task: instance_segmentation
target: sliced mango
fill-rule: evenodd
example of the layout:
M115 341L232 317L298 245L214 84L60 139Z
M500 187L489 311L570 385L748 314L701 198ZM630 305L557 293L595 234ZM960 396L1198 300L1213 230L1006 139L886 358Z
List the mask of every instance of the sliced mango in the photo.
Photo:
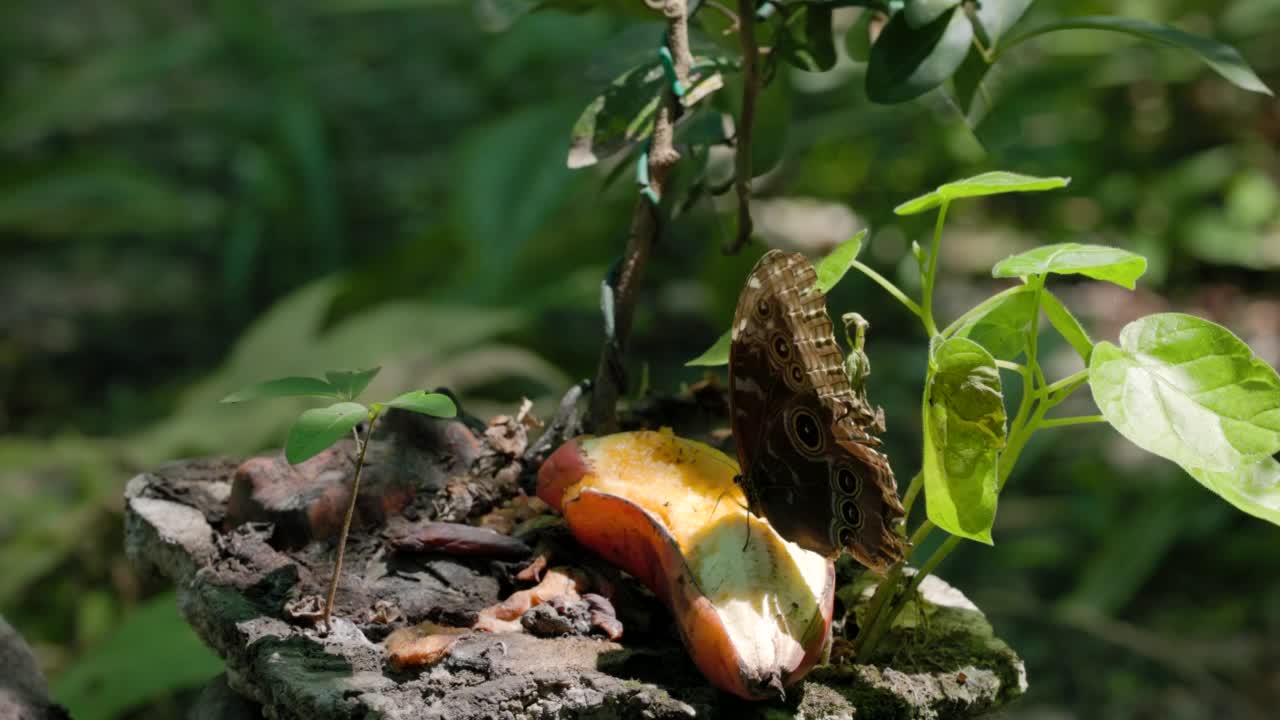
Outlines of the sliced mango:
M710 446L675 436L669 429L577 438L565 444L549 457L539 472L538 497L562 513L577 541L637 578L660 598L673 614L685 645L695 664L713 685L746 699L773 698L800 679L819 660L830 632L834 594L834 567L828 559L784 540L763 520L747 514L745 497L734 481L739 469L735 461Z

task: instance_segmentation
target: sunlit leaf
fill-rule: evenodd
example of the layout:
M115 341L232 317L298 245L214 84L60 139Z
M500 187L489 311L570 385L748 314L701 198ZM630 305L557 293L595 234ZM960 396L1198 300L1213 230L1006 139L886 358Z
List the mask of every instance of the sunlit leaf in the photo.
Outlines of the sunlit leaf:
M934 524L955 535L990 544L998 493L998 454L1005 444L1006 420L1000 377L993 357L982 346L965 338L951 338L936 345L932 350L930 376L926 390L923 476L928 517Z
M867 234L867 230L863 229L857 232L850 240L846 241L838 246L815 266L817 277L816 287L820 293L826 294L839 283L851 267L861 249L861 245Z
M912 28L903 13L895 14L885 26L870 51L866 76L866 91L868 98L877 103L890 104L911 100L940 85L956 71L968 53L973 35L972 25L962 10L955 7L924 27Z
M354 399L364 390L381 369L379 366L360 371L329 371L325 373L327 380L339 392L340 396L346 399Z
M655 57L654 60L632 68L618 78L584 110L573 127L568 158L568 168L587 167L616 153L649 133L658 104L663 73Z
M710 348L696 358L685 363L686 366L718 366L727 364L729 360L730 349L732 340L730 331L726 331Z
M1029 192L1049 190L1063 187L1070 183L1070 178L1062 177L1038 177L1003 171L993 171L965 179L947 183L926 194L919 196L897 206L894 211L897 215L908 215L920 213L940 206L943 202L961 198L993 195L1016 192Z
M403 394L383 404L387 406L441 418L449 418L457 416L457 409L455 403L446 395L439 393L429 393L419 390Z
M341 402L327 407L308 410L301 415L291 428L285 444L286 459L292 464L303 462L329 447L359 424L368 418L368 409L361 404L350 402Z
M1130 17L1102 16L1085 16L1060 20L1033 29L1008 42L1005 46L1011 46L1038 35L1061 30L1082 29L1120 32L1172 46L1192 53L1225 79L1240 88L1269 95L1273 94L1251 68L1235 48L1206 37L1185 32L1176 28Z
M1242 511L1280 526L1280 465L1275 458L1267 456L1255 463L1247 464L1230 471L1214 471L1201 468L1185 468L1195 479Z
M1053 294L1046 290L1041 293L1041 306L1052 325L1059 333L1076 351L1085 363L1089 362L1093 348L1093 343L1088 334L1079 321Z
M1119 347L1103 341L1094 347L1089 368L1089 380L1094 399L1105 419L1129 440L1143 449L1187 467L1222 473L1235 473L1280 450L1280 376L1226 328L1190 315L1169 313L1148 316L1128 324L1121 333Z
M1002 293L996 300L955 331L954 337L966 337L982 346L998 359L1011 360L1022 354L1027 345L1035 308L1035 291L1024 286Z
M1058 274L1077 274L1113 283L1133 290L1137 279L1146 271L1146 258L1122 249L1105 246L1064 243L1038 247L1030 251L1009 257L996 264L992 273L996 278L1024 277L1049 273Z
M221 403L237 403L257 399L275 397L340 397L340 391L326 381L310 377L295 376L275 379L254 384L221 398Z

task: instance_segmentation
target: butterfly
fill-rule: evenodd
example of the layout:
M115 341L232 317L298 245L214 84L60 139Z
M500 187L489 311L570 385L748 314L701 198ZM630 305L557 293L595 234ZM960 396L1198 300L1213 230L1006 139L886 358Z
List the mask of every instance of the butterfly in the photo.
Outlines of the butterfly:
M866 566L880 573L903 558L904 542L896 527L904 514L887 457L876 449L880 443L874 432L883 432L883 414L852 388L813 267L802 255L769 250L754 267L740 296L733 322L729 365L731 421L741 472L738 478L752 514L765 518L783 537L807 549L832 557L845 549Z

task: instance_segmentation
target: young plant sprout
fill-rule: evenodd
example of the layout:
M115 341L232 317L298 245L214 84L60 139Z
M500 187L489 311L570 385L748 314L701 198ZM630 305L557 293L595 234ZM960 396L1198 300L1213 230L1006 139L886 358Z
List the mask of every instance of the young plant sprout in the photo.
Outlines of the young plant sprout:
M913 247L922 282L919 302L856 258L866 230L839 247L817 265L818 287L825 293L851 268L863 273L917 316L928 339L929 362L921 405L923 456L902 500L908 523L917 497L924 492L927 517L910 529L906 559L890 567L876 589L854 643L857 661L868 663L898 614L913 600L922 582L964 538L990 545L998 497L1032 436L1042 430L1105 422L1141 448L1179 464L1194 479L1242 511L1280 526L1280 402L1280 375L1226 328L1189 314L1163 313L1136 319L1121 331L1118 344L1092 341L1077 319L1045 285L1051 275L1079 275L1131 289L1146 269L1146 258L1118 248L1070 243L1043 246L1005 259L993 266L993 278L1018 278L1022 283L991 296L940 329L934 313L935 280L944 225L950 202L969 197L1062 188L1070 179L992 172L943 185L895 208L899 216L938 210L930 247ZM1042 315L1083 361L1084 369L1050 382L1041 363L1039 343ZM845 318L851 337L850 375L855 388L863 384L868 370L861 348L866 324L854 314ZM1087 383L1101 415L1047 417L1050 412ZM728 363L729 333L688 365L716 366ZM937 528L950 535L908 576L904 568ZM1009 422L1001 370L1015 375L1021 391Z
M359 371L328 371L323 379L299 376L285 377L254 384L222 399L223 404L273 397L312 397L334 399L339 401L326 407L310 409L302 413L289 431L285 446L285 457L290 464L298 464L322 452L350 432L356 442L356 457L351 494L341 530L334 567L323 610L322 623L325 633L331 629L331 616L344 556L345 548L357 501L362 468L375 423L385 408L395 408L441 418L455 417L458 409L447 395L419 390L407 392L388 401L364 405L355 401L381 369L376 367ZM358 428L364 422L363 434Z

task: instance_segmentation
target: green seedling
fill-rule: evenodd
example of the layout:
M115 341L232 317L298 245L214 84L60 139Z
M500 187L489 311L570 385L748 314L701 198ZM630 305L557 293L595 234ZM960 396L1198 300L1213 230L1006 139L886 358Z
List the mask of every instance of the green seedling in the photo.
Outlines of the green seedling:
M937 210L932 242L915 252L922 283L918 301L856 258L865 230L818 263L819 288L828 291L852 268L860 271L916 315L928 340L929 360L921 406L923 453L903 498L908 522L918 496L925 496L926 516L908 532L910 547L906 560L890 569L873 596L854 644L859 662L871 659L881 639L924 580L964 538L990 545L998 497L1033 434L1105 421L1138 447L1179 464L1191 477L1242 511L1280 526L1280 463L1272 456L1280 451L1280 376L1227 329L1198 317L1173 312L1146 316L1124 327L1116 344L1092 341L1078 320L1045 285L1052 276L1078 275L1132 289L1147 267L1144 257L1118 248L1070 243L1043 246L1002 260L991 270L994 278L1017 278L1021 283L990 297L939 329L933 303L944 224L951 201L1001 193L1043 191L1067 186L1069 179L994 172L947 184L895 208L900 216ZM1050 382L1040 361L1041 318L1079 354L1085 368ZM1050 412L1086 384L1101 414L1049 417ZM939 528L950 535L908 576L903 570L928 537ZM721 365L729 361L727 335L689 365ZM1000 372L1013 375L1022 388L1016 404L1009 408ZM855 339L855 386L866 369Z
M366 405L355 401L381 369L377 367L360 371L328 371L324 379L297 376L274 379L249 386L222 399L223 404L275 397L312 397L338 400L330 406L305 410L290 428L285 445L285 457L290 464L298 464L322 452L350 432L356 443L356 458L351 493L340 535L335 563L323 610L322 625L326 632L331 628L331 616L349 532L357 501L362 468L375 423L386 408L395 408L442 418L456 417L457 409L453 401L446 395L418 390L404 393L388 401ZM364 422L363 434L357 428Z

